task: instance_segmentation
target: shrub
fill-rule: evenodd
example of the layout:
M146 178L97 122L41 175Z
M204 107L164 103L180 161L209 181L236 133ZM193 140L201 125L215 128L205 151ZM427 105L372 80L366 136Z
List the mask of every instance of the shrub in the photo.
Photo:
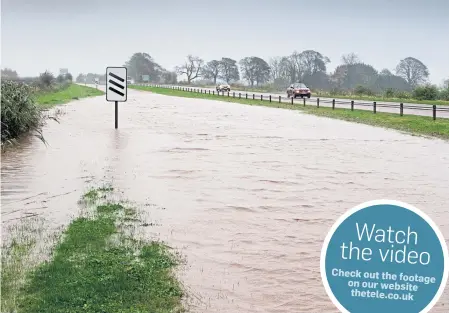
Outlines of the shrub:
M66 74L65 75L65 80L72 82L73 81L73 77L72 74L68 73Z
M40 109L36 106L31 87L23 83L8 80L1 82L1 141L2 145L6 142L17 137L26 132L34 130L39 132L41 124L42 116Z
M411 97L410 93L409 93L405 91L399 91L397 92L396 93L396 97L400 99L410 99Z
M370 96L374 95L374 92L372 90L367 87L360 85L358 85L354 90L354 94L357 95L366 95Z
M336 96L341 95L346 96L347 94L347 92L345 90L337 88L333 88L329 91L329 95L332 96Z
M40 74L39 79L39 83L41 88L49 88L53 84L55 79L54 76L51 72L45 71L44 73Z
M385 97L388 98L393 98L395 95L395 93L393 89L391 88L389 88L385 90Z
M439 94L437 87L433 85L425 85L427 86L422 86L416 87L413 91L413 98L419 100L436 100L438 97L438 92Z

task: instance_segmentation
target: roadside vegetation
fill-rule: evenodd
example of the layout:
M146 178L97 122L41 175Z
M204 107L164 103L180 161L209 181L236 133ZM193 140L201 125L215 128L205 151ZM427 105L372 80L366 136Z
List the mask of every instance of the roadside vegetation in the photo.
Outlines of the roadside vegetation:
M56 78L49 72L42 73L38 78L20 78L10 73L14 71L8 70L7 75L2 76L1 89L1 145L4 149L5 144L12 143L20 136L33 131L40 139L44 140L41 130L46 117L43 111L56 105L66 103L73 100L93 96L100 95L104 92L89 87L76 85L72 83L72 78L70 74L64 76L60 75ZM4 74L4 70L2 70L2 75Z
M183 306L181 302L184 292L180 283L176 278L173 271L180 262L180 257L161 242L143 240L140 231L149 224L144 223L137 209L127 202L114 200L113 190L109 187L91 190L84 195L81 202L84 207L82 215L71 222L68 226L57 238L47 261L24 265L23 260L27 260L36 244L32 235L23 240L24 232L10 234L13 239L2 247L2 312L35 313L60 312L68 313L83 312L125 312L129 313L152 312L156 313L183 312Z
M142 86L133 85L129 87L139 90L147 91L170 96L215 100L229 102L263 106L294 110L299 110L303 112L315 115L339 119L354 122L398 130L413 134L435 137L449 140L449 121L445 119L440 119L434 120L430 117L407 115L401 116L398 114L394 114L378 112L374 114L370 111L362 110L334 109L326 107L306 106L299 104L292 105L289 103L280 103L276 101L270 102L266 99L262 101L259 99L254 100L250 99L242 99L224 96L176 90L165 88Z

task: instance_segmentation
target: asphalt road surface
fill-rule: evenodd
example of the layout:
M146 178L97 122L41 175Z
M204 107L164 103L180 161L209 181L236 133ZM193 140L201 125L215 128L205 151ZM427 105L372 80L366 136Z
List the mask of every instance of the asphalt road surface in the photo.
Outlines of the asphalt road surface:
M424 104L404 103L403 115L415 115L433 117L433 105ZM272 97L272 101L278 101L280 95L282 102L288 102L292 100L286 97L286 93L274 93L252 92L247 91L231 90L230 95L231 97L234 91L237 98L239 93L241 93L243 98L247 92L250 99L254 93L258 99L262 95L264 99L268 99L271 94ZM377 102L376 112L381 112L400 114L400 104L396 102ZM366 110L373 111L373 103L365 100L355 100L354 105L354 109ZM449 118L449 106L437 106L437 110L436 114L437 118ZM349 99L341 99L335 98L336 103L334 107L349 109L352 107ZM319 105L325 107L332 107L332 98L319 97ZM173 85L165 87L176 87L200 89L208 91L216 91L215 88L190 87ZM306 105L317 105L317 97L311 97L310 99L306 99ZM299 105L303 105L303 99L297 98L293 101ZM227 96L226 91L224 96Z

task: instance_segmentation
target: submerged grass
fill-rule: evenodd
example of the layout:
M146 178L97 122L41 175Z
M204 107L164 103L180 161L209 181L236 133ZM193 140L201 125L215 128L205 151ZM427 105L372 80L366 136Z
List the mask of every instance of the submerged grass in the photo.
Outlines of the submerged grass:
M161 243L144 241L135 237L136 223L129 223L130 216L138 222L137 210L122 203L110 201L105 195L113 189L102 188L88 191L82 198L94 205L89 216L83 216L74 220L63 233L62 238L56 246L51 259L42 263L26 274L25 284L9 293L17 300L5 312L43 313L54 312L68 313L81 312L135 313L146 312L163 313L184 311L181 302L183 291L172 270L179 262L177 257L169 251L167 247ZM4 287L2 283L2 305Z
M36 100L38 105L43 108L50 108L58 104L63 104L75 100L82 98L97 96L104 94L104 92L100 90L91 87L83 86L75 84L70 84L67 88L60 90L41 93L36 96Z
M16 312L18 298L19 292L25 283L26 273L38 264L41 245L39 245L39 241L43 240L43 220L37 217L26 218L24 222L15 224L9 227L6 232L15 235L9 240L2 239L1 268L1 312Z
M401 116L398 114L378 112L375 115L373 112L364 110L334 109L328 107L304 106L301 104L292 105L287 103L271 102L267 100L262 101L259 99L254 100L250 99L243 99L184 91L175 90L166 88L142 86L138 86L132 85L130 88L171 96L215 100L228 102L262 106L295 110L299 110L303 112L315 115L375 126L393 129L413 134L429 136L449 140L449 119L441 119L434 120L430 117L410 115Z

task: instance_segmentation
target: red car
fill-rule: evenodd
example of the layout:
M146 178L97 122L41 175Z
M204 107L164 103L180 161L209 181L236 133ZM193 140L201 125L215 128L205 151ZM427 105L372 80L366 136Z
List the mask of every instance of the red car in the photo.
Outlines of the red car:
M289 98L292 97L296 98L297 97L301 97L301 98L305 97L310 98L311 96L311 91L305 84L301 83L295 83L297 84L292 84L287 90L287 95Z

